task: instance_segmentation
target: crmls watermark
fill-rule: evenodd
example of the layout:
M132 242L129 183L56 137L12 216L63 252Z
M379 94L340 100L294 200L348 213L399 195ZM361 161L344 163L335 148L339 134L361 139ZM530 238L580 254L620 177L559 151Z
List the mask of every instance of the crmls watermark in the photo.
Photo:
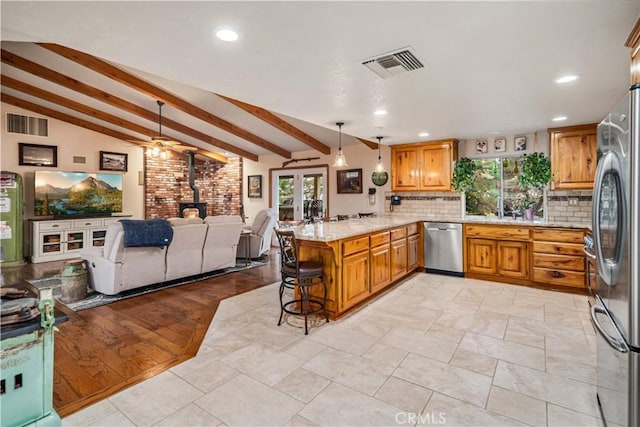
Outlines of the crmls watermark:
M446 423L446 412L427 412L423 413L405 412L400 412L395 414L395 419L396 423L400 424L419 425L441 425Z

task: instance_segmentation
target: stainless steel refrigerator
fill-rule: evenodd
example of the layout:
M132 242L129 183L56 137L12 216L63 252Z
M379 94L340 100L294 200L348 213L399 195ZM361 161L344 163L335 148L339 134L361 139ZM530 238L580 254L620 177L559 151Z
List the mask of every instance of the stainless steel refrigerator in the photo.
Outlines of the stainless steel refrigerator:
M597 294L591 308L591 317L597 332L597 394L603 419L609 425L640 426L640 285L639 281L640 243L640 85L633 85L628 94L612 113L607 116L598 127L598 162L593 197L593 233L598 272Z

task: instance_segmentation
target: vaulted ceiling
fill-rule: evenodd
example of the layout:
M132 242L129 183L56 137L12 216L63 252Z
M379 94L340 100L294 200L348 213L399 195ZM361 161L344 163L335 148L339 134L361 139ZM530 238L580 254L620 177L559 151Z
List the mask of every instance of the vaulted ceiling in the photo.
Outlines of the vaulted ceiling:
M338 145L336 121L345 121L343 145L364 143L376 149L375 135L383 135L387 144L453 137L468 138L517 134L559 125L551 120L555 115L567 115L566 125L599 121L628 89L629 53L623 44L640 12L639 1L440 2L0 2L2 26L2 101L120 138L145 143L158 133L158 100L165 102L162 112L163 135L206 156L225 161L225 157L237 155L254 160L271 152L287 159L297 151L313 149L325 154ZM361 64L367 58L409 45L426 67L382 80ZM234 26L240 34L240 41L228 44L214 38L211 32L224 26ZM568 73L579 75L579 80L561 87L553 79ZM379 107L388 111L383 117L372 114ZM429 132L429 137L418 137L419 132Z

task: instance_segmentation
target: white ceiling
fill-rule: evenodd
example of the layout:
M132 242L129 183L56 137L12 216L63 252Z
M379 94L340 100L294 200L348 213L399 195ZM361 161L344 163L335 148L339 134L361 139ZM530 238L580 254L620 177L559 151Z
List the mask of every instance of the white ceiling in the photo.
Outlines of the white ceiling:
M95 55L124 67L170 91L292 152L309 149L306 145L203 90L235 98L271 110L331 147L337 146L335 121L345 121L344 133L374 140L375 135L385 135L385 145L452 137L460 139L525 133L557 126L598 122L618 101L629 87L629 50L623 45L640 13L640 1L615 1L411 2L47 2L1 1L3 49L19 54L155 111L156 102L101 75L87 75L87 70L37 46L9 41L56 43ZM383 80L360 64L365 58L410 45L427 67ZM155 125L2 64L2 73L151 127ZM267 154L266 150L167 107L162 114L256 154ZM234 43L222 42L213 36L214 29L229 26L239 32L240 40ZM561 86L553 81L566 73L579 74L580 80ZM383 118L372 114L378 107L389 111ZM552 116L567 115L566 122L551 122ZM343 144L359 143L355 139L345 138ZM417 135L425 130L431 135L424 139ZM181 136L183 140L199 146L198 142ZM20 94L3 87L3 93Z

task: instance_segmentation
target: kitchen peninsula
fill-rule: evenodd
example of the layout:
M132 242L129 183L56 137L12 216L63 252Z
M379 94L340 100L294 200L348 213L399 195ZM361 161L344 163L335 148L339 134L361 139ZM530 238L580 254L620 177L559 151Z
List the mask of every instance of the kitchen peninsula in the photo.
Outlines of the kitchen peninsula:
M382 291L389 286L407 276L423 265L423 235L421 219L405 217L382 217L378 218L365 218L305 225L293 228L299 247L300 260L311 260L323 262L324 268L323 278L327 286L327 308L332 319L338 318L357 305Z

